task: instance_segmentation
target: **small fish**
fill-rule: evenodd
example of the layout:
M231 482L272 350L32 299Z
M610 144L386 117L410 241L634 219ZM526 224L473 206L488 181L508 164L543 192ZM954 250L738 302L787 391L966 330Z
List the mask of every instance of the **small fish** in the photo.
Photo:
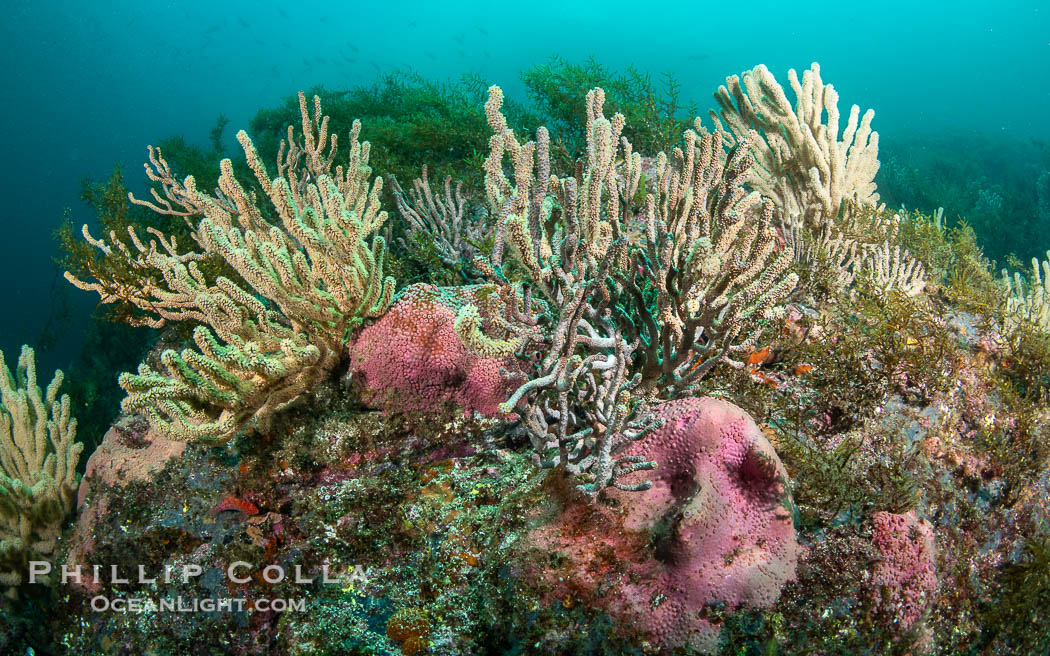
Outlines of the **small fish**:
M759 351L753 352L749 357L747 363L750 365L759 365L767 359L770 353L770 346L767 346Z
M795 367L794 371L794 375L799 376L803 376L813 370L813 366L808 364L800 364Z
M769 386L775 389L778 387L778 382L772 377L760 371L758 367L754 367L750 372L751 379L756 383Z
M234 510L239 511L248 516L258 515L260 511L254 504L236 497L229 496L225 498L213 509L212 514L217 514L226 511Z

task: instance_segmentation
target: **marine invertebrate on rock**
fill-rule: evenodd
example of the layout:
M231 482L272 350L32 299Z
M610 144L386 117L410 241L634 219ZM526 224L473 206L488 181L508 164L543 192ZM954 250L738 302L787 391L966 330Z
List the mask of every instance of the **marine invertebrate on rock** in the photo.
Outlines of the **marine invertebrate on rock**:
M386 630L388 638L399 643L403 654L411 656L427 649L431 628L430 620L423 609L412 607L400 609L391 616L387 623Z
M369 143L359 141L360 122L353 123L348 164L335 165L337 136L330 136L316 96L311 116L304 95L299 95L303 135L297 140L291 126L278 156L277 177L271 178L246 132L236 135L267 205L259 206L257 192L246 188L236 179L230 160L223 160L216 194L201 192L192 176L179 183L159 151L150 150L149 178L161 185L163 196L153 189L153 201L131 200L159 213L199 220L192 235L197 250L186 251L154 228L147 231L155 238L146 244L129 228L130 246L111 233L108 242L92 238L85 227L85 238L107 255L117 250L144 273L140 287L115 291L116 285L104 279L87 282L65 274L76 287L99 292L103 303L130 302L146 314L139 322L156 328L173 321L192 320L204 324L193 331L197 350L167 351L161 357L167 371L161 374L142 364L137 375L124 373L119 381L128 394L123 406L126 412L144 412L156 429L183 439L224 442L249 422L265 429L274 411L290 402L326 375L343 355L349 335L367 318L381 315L393 300L394 280L383 276L384 238L372 235L387 220L378 203L382 180L370 184ZM234 271L238 279L204 274L202 261L217 258Z
M124 417L110 428L88 458L77 496L77 506L83 506L93 480L104 487L122 487L130 482L147 480L166 465L169 460L180 458L187 446L186 442L170 439L158 432L146 430L145 422L137 421Z
M897 214L887 217L876 215L862 219L854 215L846 221L832 220L817 230L807 229L801 216L785 218L784 233L786 242L794 252L797 263L813 272L825 272L833 291L848 291L853 294L859 275L867 278L872 289L883 291L896 290L908 296L917 296L926 288L926 271L922 263L896 243L901 217Z
M654 191L646 196L643 214L645 237L643 244L631 250L632 266L620 274L618 293L626 333L641 342L638 365L643 393L672 399L684 395L718 363L743 368L742 356L754 350L767 322L783 314L780 303L795 286L799 277L786 271L794 258L791 248L780 248L773 223L774 206L754 192L747 193L742 184L755 162L749 150L756 137L752 132L727 157L721 150L721 135L708 133L697 119L694 130L686 131L684 149L676 148L669 160L659 156ZM627 180L638 180L640 159L628 157Z
M413 181L413 187L406 193L393 175L389 176L392 191L400 213L407 223L406 233L418 243L421 238L428 238L440 260L450 266L471 262L478 253L478 246L485 238L487 229L483 222L466 214L466 200L462 194L462 182L457 183L454 196L451 185L451 176L446 176L443 193L433 193L424 165L421 177Z
M132 483L150 484L169 461L181 459L188 442L168 438L162 432L147 430L146 421L124 416L104 436L101 443L91 454L87 461L77 494L77 520L71 535L65 561L72 567L81 566L88 570L98 537L104 533L104 527L114 504L120 503L124 487ZM99 585L88 576L80 581L70 582L73 587L97 593Z
M869 109L861 118L859 106L853 105L840 139L838 96L832 85L822 83L818 64L814 63L803 75L801 85L793 68L787 75L796 99L794 106L789 102L783 89L766 67L760 65L740 76L730 76L714 95L722 110L710 114L721 127L720 117L736 140L744 140L750 131L757 130L761 135L754 145L757 166L751 169L748 181L754 188L773 200L787 216L803 216L806 225L816 230L841 213L845 204L876 206L879 200L874 178L878 170L878 133L870 130L874 112Z
M44 392L38 387L34 351L24 345L13 376L0 352L0 583L14 587L22 582L29 560L49 557L54 550L64 519L73 507L77 486L76 467L84 444L75 441L77 424L71 413L69 395L58 396L58 391L64 375L59 369Z
M794 578L799 549L793 524L786 472L769 443L745 411L719 399L692 397L669 402L658 409L663 426L627 448L625 453L643 453L660 461L659 468L644 475L652 481L652 488L644 494L625 494L614 489L608 492L619 505L583 508L569 503L552 522L532 533L533 544L559 555L562 566L539 574L552 588L554 598L578 597L640 632L662 654L687 646L709 654L718 646L720 612L742 608L769 608L778 598L783 585ZM626 482L642 474L630 474ZM614 587L616 594L602 593Z
M816 232L807 229L801 216L785 216L783 230L785 242L793 251L796 263L812 274L824 274L827 284L832 290L837 291L849 288L854 283L857 273L857 266L863 256L858 251L859 246L856 240L848 237L829 225L824 226Z
M1032 271L1031 278L1027 279L1016 271L1012 278L1005 268L1002 272L1003 282L1008 291L1006 312L1004 321L1008 329L1012 330L1024 323L1028 323L1045 332L1050 332L1050 251L1047 251L1047 260L1040 261L1036 258L1032 258Z
M421 283L405 288L383 318L360 332L350 345L350 372L359 383L364 402L384 409L405 412L438 411L447 404L486 416L500 415L499 407L513 387L511 379L519 367L510 354L473 352L458 338L454 325L462 307L483 308L486 318L498 314L500 302L494 285L441 288Z
M532 378L520 386L500 408L508 413L524 399L528 406L522 415L542 467L562 466L571 474L591 477L580 486L593 495L616 482L625 473L654 466L642 457L617 457L618 451L656 426L631 392L641 380L629 373L630 356L636 346L629 343L599 299L609 300L606 282L615 267L622 267L627 245L620 235L614 162L624 118L618 114L611 121L602 115L602 90L594 89L587 97L588 162L575 176L559 178L550 174L549 134L539 127L536 142L519 143L501 112L502 91L492 86L486 112L493 131L486 167L486 190L492 214L498 217L496 242L491 259L478 258L475 265L499 286L508 301L509 319L517 323L524 350L531 350L538 364ZM529 285L513 285L502 271L511 262L522 269ZM460 321L461 336L467 343L482 341L467 321ZM514 171L514 186L502 171L507 154ZM504 263L504 243L510 244L513 258Z
M193 332L198 349L167 350L160 356L167 372L157 372L144 363L139 366L137 374L123 373L118 381L128 395L121 404L124 412L145 414L153 428L177 439L219 443L228 440L247 423L253 422L256 427L266 430L273 413L296 398L319 380L334 364L335 354L323 361L320 349L309 343L303 334L294 334L274 324L267 330L257 330L250 319L245 319L243 336L231 332L228 344L223 345L208 328L199 325Z
M519 142L501 112L502 91L492 86L486 111L493 133L486 168L486 193L497 236L491 258L477 258L475 266L504 291L513 321L519 325L523 352L536 355L535 373L503 404L506 412L524 400L529 407L523 416L542 464L593 478L582 486L594 494L631 471L653 467L645 458L615 455L657 425L644 407L649 400L682 396L717 363L741 366L731 355L750 351L766 323L779 314L778 304L798 279L785 271L793 259L790 252L779 253L770 204L743 189L744 175L753 161L745 145L728 156L721 149L722 138L708 133L698 123L684 135L685 147L658 156L653 191L641 196L644 204L637 217L635 204L642 172L642 159L623 136L624 116L603 114L604 93L599 87L588 93L586 123L587 155L573 174L562 178L551 173L549 134L540 126L534 142ZM463 321L461 335L466 342L477 341ZM643 228L636 240L629 233L640 222ZM522 278L526 284L514 285L512 276ZM507 159L514 182L504 172Z
M873 532L872 539L882 558L876 563L872 576L872 598L878 608L888 619L907 629L920 619L933 600L937 590L936 563L936 549L930 524L910 512L903 514L877 512L872 516Z
M882 291L896 290L908 296L916 296L926 288L926 279L924 267L906 251L897 246L891 247L890 242L886 241L880 244L869 246L866 251L862 266L864 270L868 272L875 287Z

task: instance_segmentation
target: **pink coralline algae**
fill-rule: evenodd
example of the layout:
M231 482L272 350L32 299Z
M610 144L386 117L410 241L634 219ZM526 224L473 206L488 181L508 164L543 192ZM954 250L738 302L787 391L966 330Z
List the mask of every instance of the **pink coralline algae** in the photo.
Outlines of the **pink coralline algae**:
M880 554L880 560L875 566L873 574L873 600L883 614L906 629L920 619L934 598L937 590L937 581L935 567L936 551L932 531L928 522L919 519L913 511L905 514L878 512L873 515L873 541Z
M552 522L533 533L538 547L561 555L564 566L540 575L561 600L578 598L631 626L659 651L667 652L686 646L709 654L718 647L721 612L743 607L768 608L775 603L784 584L794 579L800 549L793 524L786 472L768 441L747 413L731 403L712 398L687 398L663 404L658 414L666 420L665 426L623 452L644 455L658 463L657 470L632 473L628 482L652 481L653 487L645 492L608 491L616 505L569 503Z
M508 376L519 370L513 358L483 357L470 352L453 330L457 311L466 303L474 303L481 287L440 288L429 284L416 284L405 289L386 314L374 324L362 330L350 347L351 362L350 373L358 380L362 398L368 405L389 411L414 412L434 412L450 405L488 417L498 416L498 405L507 399L514 386Z

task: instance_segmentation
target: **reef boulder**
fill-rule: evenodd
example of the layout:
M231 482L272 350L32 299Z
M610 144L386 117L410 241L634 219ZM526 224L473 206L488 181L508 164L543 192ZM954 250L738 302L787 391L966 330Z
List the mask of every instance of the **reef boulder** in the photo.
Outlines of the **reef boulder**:
M771 445L748 414L731 403L712 398L687 398L663 404L658 411L665 426L630 447L624 454L641 454L659 463L655 471L633 473L626 482L652 481L652 488L644 492L607 491L612 503L589 504L566 500L532 532L533 545L554 555L559 565L536 574L562 604L579 602L606 612L663 653L687 646L708 653L717 648L723 613L739 608L767 608L775 604L785 583L794 580L800 549L796 538L786 472Z
M88 460L85 472L78 491L77 507L79 516L71 537L67 560L70 565L88 565L102 525L110 519L111 504L122 497L125 487L132 483L147 483L173 459L181 458L187 443L171 439L151 430L143 421L124 416L105 435L101 443ZM75 581L78 586L90 592L98 587L86 577L83 582Z

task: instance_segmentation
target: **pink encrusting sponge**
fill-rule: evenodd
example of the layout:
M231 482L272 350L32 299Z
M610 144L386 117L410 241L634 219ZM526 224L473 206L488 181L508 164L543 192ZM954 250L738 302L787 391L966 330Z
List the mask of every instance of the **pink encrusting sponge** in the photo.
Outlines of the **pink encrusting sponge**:
M666 420L664 426L623 452L657 461L657 470L632 473L624 482L652 481L652 488L644 492L608 491L618 502L616 509L601 505L580 512L577 504L568 504L559 520L535 532L539 544L564 556L566 566L546 576L559 595L579 596L634 627L663 652L688 645L704 653L715 650L721 630L719 612L744 607L761 608L773 606L786 582L794 580L799 548L793 523L786 473L773 449L749 415L731 403L712 398L687 398L663 404L657 414ZM616 590L614 594L601 595L603 589Z
M441 288L428 284L416 284L405 289L386 314L374 324L363 329L350 346L350 373L361 382L359 389L365 403L384 410L405 412L438 411L450 405L488 417L498 416L498 405L508 398L513 388L501 370L507 373L518 371L514 358L483 357L470 351L453 330L458 309L471 301L476 287Z
M881 557L874 569L872 598L883 613L906 629L920 619L934 598L937 590L937 582L935 561L936 551L932 530L928 522L921 520L912 511L904 514L878 512L873 515L873 541Z

